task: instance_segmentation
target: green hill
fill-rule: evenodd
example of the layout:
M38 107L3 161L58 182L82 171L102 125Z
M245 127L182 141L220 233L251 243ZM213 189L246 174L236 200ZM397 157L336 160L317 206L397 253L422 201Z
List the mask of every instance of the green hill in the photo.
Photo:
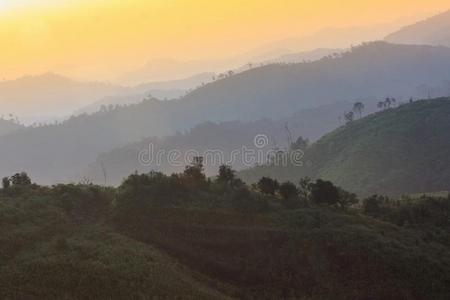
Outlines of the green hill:
M303 166L264 166L242 172L241 176L248 181L253 181L264 175L269 175L280 179L298 181L299 178L306 176L328 179L345 188L361 195L366 195L378 193L389 194L419 193L450 190L450 99L442 98L433 100L421 101L386 110L355 121L328 134L315 143L306 151Z
M432 198L420 199L402 206L392 202L380 203L379 209L341 208L316 204L311 198L305 206L298 197L297 209L287 208L280 195L269 195L237 181L212 181L190 172L169 176L157 174L131 176L118 188L107 188L91 185L59 185L52 188L20 183L0 191L0 299L7 299L414 299L448 299L450 276L449 198Z

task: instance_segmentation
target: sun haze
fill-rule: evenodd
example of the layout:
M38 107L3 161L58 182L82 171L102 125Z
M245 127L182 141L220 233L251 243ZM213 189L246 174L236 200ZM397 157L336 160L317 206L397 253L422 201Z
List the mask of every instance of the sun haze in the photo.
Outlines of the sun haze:
M392 21L402 17L415 15L425 12L436 12L448 9L448 0L412 1L402 0L356 1L320 0L314 1L292 0L216 0L129 0L125 1L113 0L0 0L0 55L1 78L11 79L26 74L35 74L50 71L87 78L108 78L157 58L176 58L182 60L223 58L242 53L260 45L282 39L307 35L326 27L360 26Z

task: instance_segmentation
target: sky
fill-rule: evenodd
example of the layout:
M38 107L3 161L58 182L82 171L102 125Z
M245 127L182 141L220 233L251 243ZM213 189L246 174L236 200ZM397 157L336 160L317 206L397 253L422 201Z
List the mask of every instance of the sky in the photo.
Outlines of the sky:
M449 0L376 0L313 0L144 0L0 0L0 79L10 79L29 74L36 74L51 71L77 77L105 79L140 66L153 59L174 58L181 60L216 59L236 55L264 44L283 39L305 36L327 27L342 27L363 26L395 21L404 17L442 12L450 8Z

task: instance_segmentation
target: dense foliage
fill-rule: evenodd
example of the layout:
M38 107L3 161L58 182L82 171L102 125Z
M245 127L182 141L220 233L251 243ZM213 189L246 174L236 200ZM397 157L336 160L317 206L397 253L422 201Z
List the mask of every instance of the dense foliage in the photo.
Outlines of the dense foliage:
M84 298L117 299L143 298L166 299L287 299L446 299L450 291L450 225L449 221L450 199L433 197L398 199L376 196L358 202L355 196L326 181L313 181L304 177L298 184L283 182L267 193L263 185L248 186L236 178L233 170L223 165L219 176L213 180L203 177L200 164L186 167L185 172L168 176L158 173L130 175L118 189L85 184L74 184L45 187L30 183L9 185L0 191L0 297L10 299L75 299ZM265 178L272 188L275 181Z

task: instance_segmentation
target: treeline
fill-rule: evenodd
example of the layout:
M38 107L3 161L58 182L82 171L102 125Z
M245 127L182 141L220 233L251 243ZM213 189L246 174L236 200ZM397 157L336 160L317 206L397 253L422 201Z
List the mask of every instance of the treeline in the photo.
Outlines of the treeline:
M27 173L23 172L2 179L2 196L21 198L20 195L50 194L55 201L68 212L79 218L95 217L101 214L125 222L132 220L137 216L145 216L160 208L181 207L187 208L191 207L218 209L229 209L243 213L265 213L282 210L293 210L305 208L332 208L351 213L358 213L401 226L428 225L434 227L450 227L450 198L425 196L418 198L404 196L400 199L392 199L384 196L376 195L360 200L355 194L335 185L331 182L319 179L313 182L309 177L301 178L296 184L290 181L280 182L269 177L262 177L257 183L249 185L238 178L235 171L227 165L222 165L216 177L207 178L203 169L202 159L199 157L181 173L175 173L169 176L158 172L143 174L135 173L126 178L118 188L97 186L90 183L70 184L61 184L50 187L44 187L33 184Z
M203 171L202 159L198 158L182 172L168 176L160 173L132 174L117 188L100 186L88 183L55 185L51 187L35 185L24 171L4 179L0 195L0 298L11 299L49 298L80 299L87 298L110 299L138 298L143 295L160 299L222 299L221 294L240 299L446 299L449 291L450 247L450 201L448 197L434 197L391 199L381 196L373 196L363 200L327 181L304 178L296 182L280 182L265 176L253 185L246 185L229 166L222 166L215 178L207 178ZM212 284L216 290L204 289Z

